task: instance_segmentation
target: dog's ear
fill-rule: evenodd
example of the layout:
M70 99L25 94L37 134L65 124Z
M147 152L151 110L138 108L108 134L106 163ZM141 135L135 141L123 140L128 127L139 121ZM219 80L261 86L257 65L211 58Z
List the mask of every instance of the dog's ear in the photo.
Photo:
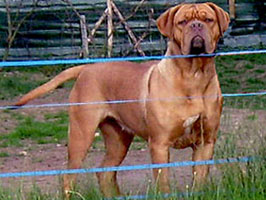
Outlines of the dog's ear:
M174 17L176 13L180 8L183 5L178 5L176 6L171 8L166 11L162 14L160 16L157 20L157 26L161 34L169 38L171 38L173 34L173 28Z
M213 3L209 2L206 4L208 5L215 11L217 18L219 26L220 33L221 37L223 34L228 28L230 22L230 18L228 13L224 11L224 10Z

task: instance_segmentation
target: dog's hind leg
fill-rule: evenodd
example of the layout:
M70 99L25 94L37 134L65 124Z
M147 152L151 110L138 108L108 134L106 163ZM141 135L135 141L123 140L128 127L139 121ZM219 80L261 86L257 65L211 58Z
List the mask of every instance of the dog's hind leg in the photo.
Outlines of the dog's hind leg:
M83 161L93 141L97 127L100 122L100 118L101 114L100 112L91 112L91 109L86 107L76 106L71 107L69 112L70 116L70 121L68 141L68 169L76 169L80 168ZM76 178L76 174L65 174L64 177L64 188L65 199L69 199Z
M103 133L104 140L106 149L106 153L104 158L100 166L103 167L115 166L119 166L124 159L127 153L129 147L133 139L134 135L127 132L120 127L114 120L110 119L108 119L100 125L100 128ZM98 180L101 190L105 197L110 197L120 195L120 192L119 187L117 183L116 176L117 172L105 172L101 173L97 173Z

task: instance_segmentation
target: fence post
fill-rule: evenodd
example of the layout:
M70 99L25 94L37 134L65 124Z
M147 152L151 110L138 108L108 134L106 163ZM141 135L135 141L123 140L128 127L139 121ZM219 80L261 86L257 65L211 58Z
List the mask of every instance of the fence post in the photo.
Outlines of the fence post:
M229 0L229 9L230 19L233 19L234 20L236 16L236 13L235 0Z
M93 42L93 38L97 30L100 26L106 17L108 12L108 8L106 8L102 15L99 19L95 24L93 29L91 31L88 38L88 42L91 43Z
M88 47L88 39L87 35L86 20L85 15L81 15L80 18L81 35L82 43L82 57L88 57L89 52Z
M125 19L122 15L119 10L113 2L111 3L115 13L116 13L119 18L122 24L123 23L125 27L125 28L128 33L128 34L132 40L134 45L134 48L138 50L139 53L143 56L145 56L145 54L142 50L139 45L141 41L141 39L139 40L137 40L136 36L134 34L127 23Z
M107 37L108 41L107 43L108 57L111 57L112 52L113 38L113 15L112 4L112 0L107 0L107 4L108 14L107 13L108 19L107 18L108 26L108 32Z

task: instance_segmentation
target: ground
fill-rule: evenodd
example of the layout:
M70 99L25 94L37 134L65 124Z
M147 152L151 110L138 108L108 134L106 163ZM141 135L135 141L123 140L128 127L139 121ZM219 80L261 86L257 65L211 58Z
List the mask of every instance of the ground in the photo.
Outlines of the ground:
M9 152L11 156L1 160L2 163L0 167L1 172L10 172L33 171L43 170L62 169L66 169L66 147L62 145L56 144L34 145L29 143L24 149L18 148L8 148L7 152ZM122 191L128 193L132 192L137 193L135 192L145 193L152 179L152 174L151 170L140 170L136 171L127 171L118 173L118 179L120 183ZM45 176L39 177L21 178L10 178L2 180L2 185L7 186L14 186L14 184L23 184L23 188L32 188L33 182L45 191L52 191L56 192L60 187L60 182L58 176ZM142 150L130 150L122 165L131 165L146 164L150 163L149 154L146 148ZM191 170L190 166L185 168L177 168L171 170L172 176L170 177L176 177L180 183L180 188L183 188L183 185L190 184L191 178ZM103 158L104 152L97 150L92 150L89 154L83 165L84 168L88 168L97 167ZM182 161L190 159L191 151L188 149L180 151L172 151L171 154L172 161ZM95 179L95 174L85 175L83 174L79 176L80 181L87 183L91 178Z

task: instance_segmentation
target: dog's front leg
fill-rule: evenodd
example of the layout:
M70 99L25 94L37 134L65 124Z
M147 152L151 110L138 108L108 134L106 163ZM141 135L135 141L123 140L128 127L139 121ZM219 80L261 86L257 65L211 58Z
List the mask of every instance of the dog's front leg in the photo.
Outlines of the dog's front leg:
M200 134L198 135L197 142L192 146L193 150L192 159L193 161L208 160L212 159L213 157L215 144L219 125L219 117L216 116L212 118L207 118L201 119L201 123ZM206 178L209 172L209 165L198 165L200 166L195 166L192 168L193 176L193 186L197 187L197 188L206 182Z
M155 141L151 140L149 141L149 145L151 156L152 162L153 164L168 163L169 161L169 145L166 144L160 141L154 140ZM164 193L169 193L170 191L170 187L168 173L168 168L164 168L160 169L155 169L153 170L154 178L156 182L156 186L158 187L158 190Z
M205 143L205 142L199 145L195 145L193 148L193 152L192 159L193 161L208 160L212 159L213 155L214 147L214 142L209 142ZM209 165L200 165L198 166L193 166L192 170L193 174L193 187L198 187L202 185L202 183L204 183L209 172Z

